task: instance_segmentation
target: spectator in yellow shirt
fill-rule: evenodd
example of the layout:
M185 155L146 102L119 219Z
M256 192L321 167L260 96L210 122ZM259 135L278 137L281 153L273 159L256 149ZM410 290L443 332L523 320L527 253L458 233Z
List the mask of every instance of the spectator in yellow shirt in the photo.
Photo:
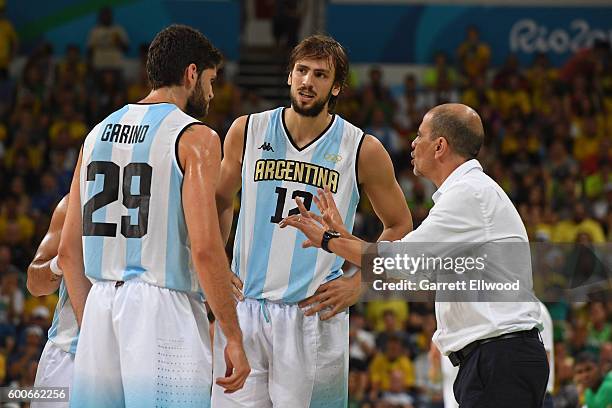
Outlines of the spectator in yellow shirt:
M546 86L552 84L558 77L558 71L555 69L550 67L550 62L547 55L543 53L536 53L532 67L527 70L526 75L530 90L535 98L540 98Z
M377 332L382 332L385 328L384 316L386 311L390 310L393 311L396 318L400 326L395 329L399 329L402 327L404 322L408 319L409 311L408 303L402 300L374 300L366 304L366 318L370 325Z
M67 44L65 57L57 63L56 70L58 77L68 79L73 82L81 82L85 80L87 73L87 64L82 60L79 46L75 44Z
M470 86L467 87L463 93L461 98L461 102L477 110L480 109L481 105L493 105L495 101L495 92L489 87L488 87L484 77L476 77L471 82Z
M601 140L600 136L601 132L598 128L597 118L594 116L586 116L575 123L576 131L576 137L574 143L573 154L574 158L580 162L593 158L599 153L600 141Z
M52 123L49 129L49 135L51 142L56 143L59 135L63 131L67 131L73 145L80 145L84 139L88 131L88 128L84 121L76 111L74 106L71 104L67 104L61 107L61 113Z
M370 376L372 388L372 396L377 396L379 392L390 390L392 372L397 371L403 373L403 382L406 387L412 387L415 382L414 368L412 362L406 355L405 351L402 346L401 340L396 337L390 337L387 341L385 353L378 353L374 358L370 365Z
M18 199L15 195L11 194L6 197L0 213L0 237L6 237L9 230L9 226L16 224L20 233L17 241L25 242L29 242L34 234L34 221L25 214L18 213L19 203Z
M464 75L468 78L473 78L484 75L486 72L490 62L491 51L489 46L480 40L478 28L474 26L469 26L467 29L467 35L465 40L458 48L457 53Z
M500 90L497 97L497 104L503 118L505 118L509 116L513 108L518 107L522 114L526 115L530 114L532 109L530 97L527 91L521 87L521 78L517 75L513 75L509 77L508 88Z
M573 219L560 221L555 227L555 242L575 242L579 234L587 234L593 244L602 244L606 242L604 231L601 225L587 214L586 207L582 202L579 202L574 205Z

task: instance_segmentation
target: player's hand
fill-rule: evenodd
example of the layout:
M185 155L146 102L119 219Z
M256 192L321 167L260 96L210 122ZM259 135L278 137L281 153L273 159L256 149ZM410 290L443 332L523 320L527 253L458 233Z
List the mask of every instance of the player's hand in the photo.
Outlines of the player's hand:
M307 211L300 198L296 198L295 200L300 212L300 215L292 215L282 220L279 224L280 228L285 228L287 226L292 226L300 230L308 239L302 243L302 247L305 248L313 247L320 248L323 236L326 229L323 226L321 217Z
M323 310L329 308L330 310L320 315L320 320L327 320L342 311L355 304L359 299L361 292L361 273L356 273L350 277L341 277L321 285L313 295L299 303L299 307L306 308L305 315L310 316Z
M226 367L225 377L216 378L216 384L224 388L225 388L225 393L232 393L241 389L250 373L251 369L249 364L241 342L228 342L225 348L224 352Z
M333 198L333 196L328 186L323 190L319 188L317 191L317 195L313 197L315 203L321 214L319 222L328 230L330 229L339 232L343 237L347 237L351 235L346 229L339 211Z
M242 301L244 300L244 296L242 291L243 287L243 283L240 278L236 275L232 273L232 290L235 297L238 301Z

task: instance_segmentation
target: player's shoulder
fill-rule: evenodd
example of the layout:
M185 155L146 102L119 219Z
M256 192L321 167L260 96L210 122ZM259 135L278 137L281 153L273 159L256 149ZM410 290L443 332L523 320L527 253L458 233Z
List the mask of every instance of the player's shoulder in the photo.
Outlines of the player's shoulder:
M379 139L372 135L363 132L360 140L360 153L364 155L369 158L375 157L382 154L386 154L386 149Z
M348 141L352 144L360 147L364 139L365 133L362 129L348 121L339 114L335 113L333 119L333 126L337 129L342 129L340 134L343 140Z
M362 129L345 119L339 114L335 114L335 120L343 124L342 125L343 133L360 141L367 135Z
M209 139L216 140L220 140L220 137L216 131L200 121L195 121L197 122L190 123L185 126L181 132L181 140L190 141L198 141L203 142Z
M243 134L246 128L251 117L251 114L247 115L243 115L236 118L233 122L230 128L229 132L232 133L239 132L237 133Z
M235 120L232 126L232 132L238 133L247 139L247 135L256 135L255 138L263 137L269 127L270 123L273 123L273 126L283 126L282 113L284 107L277 107L277 108L242 116Z

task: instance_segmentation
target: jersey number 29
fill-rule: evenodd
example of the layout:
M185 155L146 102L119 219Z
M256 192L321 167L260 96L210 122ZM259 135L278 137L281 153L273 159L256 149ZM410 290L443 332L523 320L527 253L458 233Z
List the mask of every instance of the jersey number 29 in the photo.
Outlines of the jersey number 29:
M129 209L138 208L138 224L131 224L131 215L121 216L121 234L127 238L141 238L147 233L152 172L152 167L146 163L130 163L124 168L122 185L123 199L123 205ZM99 174L104 176L103 189L92 197L83 207L83 236L99 236L116 237L117 223L93 222L93 212L113 202L118 200L120 167L116 163L105 161L93 161L87 167L87 181L94 181ZM134 177L139 177L139 194L132 194L131 188Z

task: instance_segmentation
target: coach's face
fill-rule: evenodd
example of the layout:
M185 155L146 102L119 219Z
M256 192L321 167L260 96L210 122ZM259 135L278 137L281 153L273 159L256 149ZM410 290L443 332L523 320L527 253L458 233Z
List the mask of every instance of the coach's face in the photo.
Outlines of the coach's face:
M422 122L418 130L416 138L412 141L412 148L413 150L411 154L413 167L413 173L417 176L428 177L434 165L434 159L438 142L432 138L431 131L431 114L427 113L424 117Z
M210 68L204 70L197 78L192 92L187 101L185 112L191 116L198 118L202 118L206 116L208 112L210 101L214 98L213 85L217 75L217 68Z
M290 94L292 106L297 113L305 116L314 117L323 111L332 95L337 96L340 91L340 87L334 83L335 71L334 67L329 59L304 59L302 60L297 60L288 78L288 84L291 87Z

